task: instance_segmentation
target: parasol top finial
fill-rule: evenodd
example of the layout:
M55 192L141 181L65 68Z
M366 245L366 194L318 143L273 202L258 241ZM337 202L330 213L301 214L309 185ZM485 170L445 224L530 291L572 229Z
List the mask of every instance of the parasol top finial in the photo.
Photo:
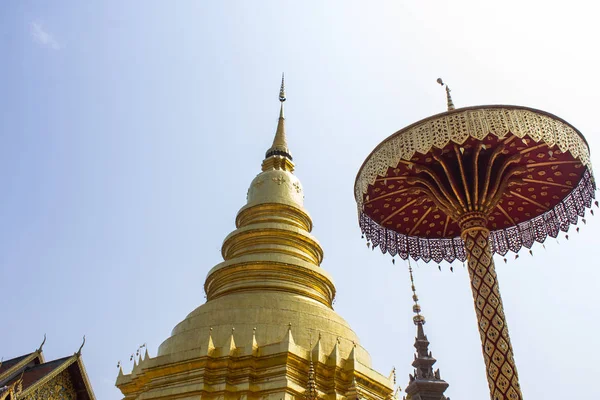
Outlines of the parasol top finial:
M446 90L447 102L448 111L451 111L455 109L454 102L453 104L452 98L450 93L451 91L447 84L444 83L442 79L443 78L438 78L436 82L442 86L445 86Z

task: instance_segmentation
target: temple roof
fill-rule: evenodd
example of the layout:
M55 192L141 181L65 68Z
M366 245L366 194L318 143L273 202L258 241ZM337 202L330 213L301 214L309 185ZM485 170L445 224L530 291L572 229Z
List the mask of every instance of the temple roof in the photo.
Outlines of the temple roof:
M3 385L16 375L20 374L23 369L36 365L44 363L44 359L43 354L40 349L39 349L34 352L30 353L7 360L2 362L0 366L0 386L5 386Z
M0 365L0 376L13 367L30 356L34 355L36 353L29 353L24 355L7 360L2 361Z
M62 369L66 368L64 364L71 360L72 356L66 357L29 367L24 368L21 372L22 376L17 375L4 384L9 385L19 379L22 379L22 385L23 391L25 391L39 381L51 373L58 368L63 367Z
M4 361L0 367L0 388L6 388L6 391L12 388L14 390L18 385L19 393L19 398L27 396L62 372L67 370L79 399L86 400L94 400L95 398L81 358L81 348L73 355L46 362L45 363L41 347L36 351Z

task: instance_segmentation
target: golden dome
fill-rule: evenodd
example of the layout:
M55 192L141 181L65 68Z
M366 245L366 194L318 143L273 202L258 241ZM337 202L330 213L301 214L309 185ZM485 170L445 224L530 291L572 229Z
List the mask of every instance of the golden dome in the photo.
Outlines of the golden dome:
M303 189L299 179L292 172L281 169L271 169L258 174L252 182L248 191L247 204L244 208L251 207L260 204L276 203L277 204L286 204L301 209L303 208L304 196ZM281 156L272 156L276 158Z

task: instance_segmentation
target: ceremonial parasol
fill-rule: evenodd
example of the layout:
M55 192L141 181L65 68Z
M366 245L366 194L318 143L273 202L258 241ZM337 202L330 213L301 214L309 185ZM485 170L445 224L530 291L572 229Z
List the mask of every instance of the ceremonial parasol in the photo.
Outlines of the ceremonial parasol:
M370 244L393 256L418 260L440 262L467 261L492 400L517 400L522 398L493 260L494 253L504 256L510 251L516 253L524 247L530 250L533 244L567 231L591 207L595 193L588 143L580 132L564 120L547 112L525 107L501 105L467 107L455 109L447 86L448 111L419 121L393 134L378 145L365 160L358 173L355 184L355 197L358 208L360 228Z

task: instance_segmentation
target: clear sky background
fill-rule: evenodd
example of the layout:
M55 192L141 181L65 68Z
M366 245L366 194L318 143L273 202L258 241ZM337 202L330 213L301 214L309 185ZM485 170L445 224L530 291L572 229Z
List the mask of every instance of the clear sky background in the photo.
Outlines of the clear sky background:
M445 109L444 90L434 81L440 76L451 86L456 107L483 104L514 104L543 109L567 120L587 135L595 165L600 165L599 111L600 69L598 6L592 1L318 1L176 1L3 1L0 8L0 278L3 293L0 355L6 359L35 350L47 332L45 354L48 360L76 352L84 334L88 337L82 354L98 400L121 398L114 385L119 359L130 371L129 355L145 342L152 356L173 327L204 300L203 283L207 271L220 261L221 240L234 228L234 219L274 134L279 107L277 98L281 72L286 72L288 101L286 107L288 139L306 195L306 204L325 252L323 267L334 276L338 291L335 308L351 325L372 357L374 368L386 375L396 365L399 385L405 388L411 368L415 328L412 323L410 289L406 264L366 248L358 227L352 186L359 167L374 146L399 128ZM599 270L600 221L589 215L580 232L535 246L533 258L525 251L505 264L497 258L498 274L525 399L587 398L600 372ZM453 399L489 399L467 271L457 261L451 274L448 265L420 264L415 273L432 350Z

